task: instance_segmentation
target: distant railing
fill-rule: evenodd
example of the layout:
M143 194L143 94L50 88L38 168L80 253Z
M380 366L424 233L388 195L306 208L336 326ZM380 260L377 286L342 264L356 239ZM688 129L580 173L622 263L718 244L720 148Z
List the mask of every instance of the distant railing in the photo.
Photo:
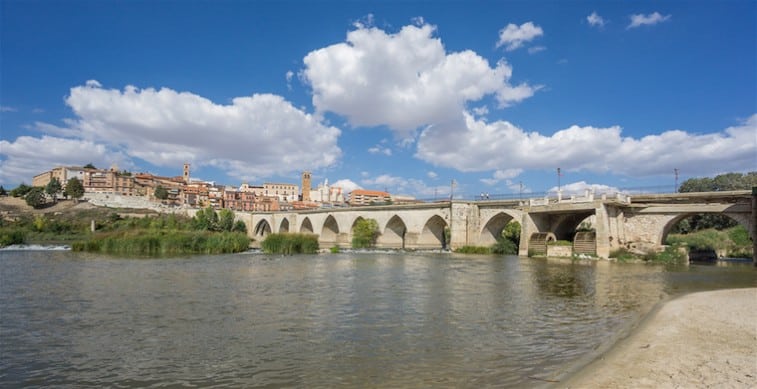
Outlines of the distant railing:
M554 201L558 199L558 192L556 190L552 191L495 194L487 194L487 193L475 195L460 194L454 196L454 200L459 201L526 201L534 199L549 199ZM593 191L593 199L601 199L604 195L605 199L622 198L629 196L644 194L656 194L675 193L671 185L657 186L631 187L606 190ZM561 198L567 200L574 196L574 201L581 201L581 198L586 197L586 191L569 191L563 190ZM445 197L425 198L416 199L419 202L442 202L450 200L449 196Z

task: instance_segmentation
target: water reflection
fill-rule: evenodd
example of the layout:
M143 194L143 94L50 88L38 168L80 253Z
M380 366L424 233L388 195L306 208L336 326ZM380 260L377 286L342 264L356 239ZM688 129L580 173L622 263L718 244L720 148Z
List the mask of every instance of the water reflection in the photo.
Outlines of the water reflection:
M1 252L0 257L0 353L0 386L118 386L185 385L323 387L511 387L535 384L528 376L548 377L599 346L666 293L755 285L755 270L750 266L720 268L713 266L666 267L602 262L574 262L524 258L429 254L347 254L283 257L250 254L154 260L120 260L63 252Z

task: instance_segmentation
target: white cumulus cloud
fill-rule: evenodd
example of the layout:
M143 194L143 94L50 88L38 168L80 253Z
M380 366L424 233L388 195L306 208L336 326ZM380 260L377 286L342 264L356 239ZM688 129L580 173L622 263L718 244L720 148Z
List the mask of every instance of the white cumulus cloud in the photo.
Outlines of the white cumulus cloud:
M519 169L552 169L558 166L568 170L620 174L635 177L652 176L667 173L684 165L691 174L706 175L730 171L746 171L755 167L757 152L757 113L740 125L728 128L723 131L706 134L692 134L679 130L666 131L658 135L650 135L639 138L624 137L619 126L601 128L574 125L548 136L535 132L527 132L506 121L487 122L466 113L465 120L441 126L434 126L423 131L419 137L416 157L435 165L454 168L463 171L498 171L503 166L509 166L513 173Z
M349 179L341 179L329 185L333 187L338 187L342 188L342 193L344 194L348 194L352 191L358 189L362 189L362 187L358 184Z
M39 138L28 136L22 136L12 141L0 140L0 154L3 158L0 170L0 182L11 183L19 183L23 182L30 184L33 177L38 174L57 166L81 166L90 162L99 167L107 168L114 164L123 169L129 169L134 168L128 157L121 152L89 140L71 139L45 135Z
M585 195L587 190L594 193L596 195L616 193L621 192L618 188L601 184L589 184L584 181L575 182L560 186L563 196L568 196L572 195L581 196ZM549 189L548 192L557 192L558 188L556 186Z
M342 153L336 142L341 132L337 127L323 125L316 116L300 110L279 96L270 94L256 94L232 99L231 104L221 105L193 93L176 91L168 88L157 89L128 86L121 90L103 88L99 81L91 80L84 85L72 88L65 101L76 117L65 121L65 128L38 122L35 129L47 134L54 134L65 138L21 138L12 144L6 141L0 152L9 160L3 162L5 175L12 164L35 166L36 174L53 166L53 158L46 157L47 147L38 147L34 157L26 156L9 147L42 142L50 146L80 144L83 151L71 152L65 160L55 158L56 163L83 164L93 159L107 160L102 155L108 150L118 150L125 159L138 158L157 166L180 167L183 162L190 162L196 166L213 166L224 170L229 176L245 180L331 166L337 162ZM37 165L38 160L46 161L44 165Z
M658 12L654 12L654 13L646 15L642 14L636 14L630 15L631 22L628 26L627 29L639 27L643 25L653 25L669 20L671 17L671 15L663 15Z
M212 165L226 170L228 175L245 179L329 166L336 162L342 154L336 142L341 130L334 127L325 126L314 116L296 108L279 96L270 94L255 94L251 96L233 98L231 105L221 105L189 92L178 92L168 88L157 89L140 89L129 85L123 90L105 89L96 81L89 81L86 85L72 88L66 102L78 117L67 124L82 138L122 147L127 154L159 166L178 166L183 162Z
M538 37L544 35L542 28L529 21L519 26L511 23L509 24L499 32L499 40L496 45L496 47L507 46L504 48L508 51L512 51L522 47L524 43L529 42Z
M403 26L398 33L388 33L380 29L359 24L356 29L348 33L346 41L310 52L304 59L303 79L312 89L314 106L319 113L330 111L346 117L351 125L357 127L388 126L402 139L413 138L418 128L458 118L468 102L476 101L493 94L502 107L518 102L533 95L535 88L523 83L512 87L509 82L513 69L502 59L493 68L486 59L470 50L448 53L439 38L434 37L435 27L428 24Z

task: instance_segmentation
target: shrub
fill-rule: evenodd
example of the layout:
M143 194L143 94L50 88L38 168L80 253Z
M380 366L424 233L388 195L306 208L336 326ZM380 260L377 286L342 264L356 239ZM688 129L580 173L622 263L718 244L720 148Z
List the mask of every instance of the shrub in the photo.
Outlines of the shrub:
M341 250L339 246L332 246L329 250L331 254L336 254L341 252Z
M265 253L290 255L295 254L308 254L317 253L319 248L318 241L318 236L313 234L291 233L274 233L268 235L261 243L261 247Z
M456 253L469 254L491 254L491 250L489 247L481 246L464 246L454 250Z
M379 227L377 221L373 219L361 219L357 220L353 229L352 248L370 248L374 246L379 233Z
M636 256L625 248L620 248L611 252L609 256L610 258L614 258L620 261L624 261L629 260L636 258Z
M680 250L678 244L673 246L666 246L663 252L648 251L644 254L642 258L646 261L663 263L670 264L675 264L684 263L688 262L688 257L685 253Z
M518 245L510 239L501 239L491 247L491 251L493 254L506 255L518 255Z
M2 228L0 231L0 247L3 247L16 244L23 244L25 241L25 234L23 230L19 228Z

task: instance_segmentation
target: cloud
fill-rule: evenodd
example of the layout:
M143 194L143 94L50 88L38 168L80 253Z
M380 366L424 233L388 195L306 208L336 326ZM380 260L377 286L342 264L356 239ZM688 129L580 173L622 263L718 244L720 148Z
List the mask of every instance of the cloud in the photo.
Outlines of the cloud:
M25 182L29 185L34 176L57 166L79 166L92 162L95 166L108 167L116 163L121 169L132 169L133 165L127 156L120 151L92 141L55 137L46 135L39 138L27 136L22 136L13 141L0 140L0 154L3 158L0 170L0 182L9 183L18 183Z
M431 179L436 179L438 178L438 174L436 172L432 171L428 171L426 175Z
M513 169L496 170L493 174L492 178L484 178L479 180L487 185L492 186L502 181L504 181L509 186L513 185L511 179L516 177L520 175L524 170L517 168L511 168Z
M448 196L450 190L449 185L428 186L424 181L417 179L394 176L387 174L383 174L372 178L366 177L360 181L364 186L376 190L386 190L392 194L411 194L426 198L431 198L436 195L443 196Z
M534 54L546 50L546 47L542 46L533 46L535 47L531 47L527 50L529 54Z
M0 106L0 112L16 112L18 111L17 108L12 107L8 106Z
M585 195L587 189L597 195L613 193L617 193L621 191L618 188L601 184L589 184L584 181L578 181L580 182L569 183L560 187L564 196L568 196L572 195L581 196ZM558 187L556 186L549 189L548 192L557 192Z
M378 145L375 146L368 149L369 153L374 154L383 154L387 156L391 156L392 155L392 151L390 148L382 147Z
M605 23L605 20L599 15L595 11L586 18L588 23L592 26L599 27L604 27Z
M245 180L331 166L337 162L342 153L336 142L341 132L337 127L323 125L317 117L296 108L279 96L270 94L255 94L251 96L234 98L230 105L221 105L189 92L178 92L168 88L157 89L140 89L128 85L124 90L104 89L98 81L90 80L83 86L73 87L65 101L77 117L65 121L67 127L63 128L39 123L37 128L120 151L131 158L139 158L157 166L176 167L187 161L196 166L208 165L222 169L230 176ZM79 159L82 153L74 153Z
M520 101L533 95L536 89L526 84L512 86L508 83L513 69L502 59L493 68L486 59L470 50L448 53L439 38L434 37L435 27L427 24L403 26L398 33L388 33L380 29L359 25L347 34L346 42L336 44L310 52L304 58L303 80L312 88L312 102L318 113L331 112L344 116L353 127L389 126L400 139L413 138L420 127L431 125L460 117L468 102L476 101L493 94L501 108Z
M741 124L718 132L707 134L692 134L679 130L666 131L658 135L650 135L637 139L623 136L620 126L601 128L575 125L547 136L534 132L527 132L506 121L488 122L466 113L464 121L426 128L421 134L418 141L416 157L434 165L453 168L464 172L498 170L504 165L511 169L553 169L558 166L568 171L584 171L619 174L634 177L641 177L668 174L675 168L685 167L691 175L707 175L730 171L744 171L754 166L757 153L757 113Z
M341 179L331 184L332 187L341 187L342 189L342 193L347 194L348 194L352 191L358 189L362 189L362 187L358 184L349 179Z
M513 51L523 46L523 44L543 35L543 31L541 27L535 25L529 21L519 26L511 23L509 24L499 32L499 40L496 45L497 48L505 46L507 51Z
M294 76L294 72L290 70L285 73L287 88L287 89L291 91L292 89L292 87L291 82Z
M666 15L664 16L657 12L648 15L640 14L636 14L630 15L631 23L627 27L627 29L635 28L644 25L653 25L669 20L671 17L671 15Z

